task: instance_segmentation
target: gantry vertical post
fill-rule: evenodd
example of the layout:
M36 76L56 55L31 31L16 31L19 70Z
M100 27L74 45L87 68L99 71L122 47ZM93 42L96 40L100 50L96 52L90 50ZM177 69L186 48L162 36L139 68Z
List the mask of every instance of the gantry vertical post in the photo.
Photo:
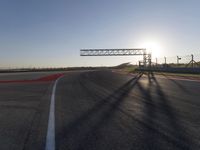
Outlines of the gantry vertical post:
M143 61L145 69L147 66L147 61L146 54L147 56L146 51L145 49L143 52Z

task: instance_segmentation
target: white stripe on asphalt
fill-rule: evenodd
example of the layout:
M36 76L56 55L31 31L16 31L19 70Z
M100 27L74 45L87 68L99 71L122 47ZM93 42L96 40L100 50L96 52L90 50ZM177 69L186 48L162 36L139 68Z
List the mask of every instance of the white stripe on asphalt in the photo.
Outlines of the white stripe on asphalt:
M61 77L57 79L54 84L52 93L51 97L50 108L49 114L48 127L47 131L46 144L45 150L55 150L55 96L56 88L58 81Z

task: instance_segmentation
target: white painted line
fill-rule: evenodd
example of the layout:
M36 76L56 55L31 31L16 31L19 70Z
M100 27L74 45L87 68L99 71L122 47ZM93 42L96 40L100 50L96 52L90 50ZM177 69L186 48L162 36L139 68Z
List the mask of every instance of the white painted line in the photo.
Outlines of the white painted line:
M56 87L58 82L61 77L57 79L54 84L52 93L51 97L50 108L49 115L48 126L46 140L46 145L45 150L55 150L55 97Z

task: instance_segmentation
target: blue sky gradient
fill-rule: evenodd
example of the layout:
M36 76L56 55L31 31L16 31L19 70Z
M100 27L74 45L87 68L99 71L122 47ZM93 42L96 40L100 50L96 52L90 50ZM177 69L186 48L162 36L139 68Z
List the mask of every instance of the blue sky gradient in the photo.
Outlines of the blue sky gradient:
M83 66L116 65L125 62L135 62L141 58L135 57L79 57L79 50L82 48L134 48L143 47L150 41L159 44L159 49L154 56L158 57L182 55L200 52L200 13L199 8L200 4L200 0L122 0L16 0L0 0L0 61L1 67L56 67ZM155 55L159 52L159 55Z

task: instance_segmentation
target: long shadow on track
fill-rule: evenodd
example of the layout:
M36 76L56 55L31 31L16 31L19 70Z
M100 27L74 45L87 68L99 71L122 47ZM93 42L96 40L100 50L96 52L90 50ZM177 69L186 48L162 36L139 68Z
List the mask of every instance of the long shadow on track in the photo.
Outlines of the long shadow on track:
M192 150L194 145L193 141L187 137L186 129L182 127L181 123L175 110L171 105L168 99L159 83L153 73L148 73L148 85L146 89L140 82L138 82L142 75L142 73L130 80L107 97L99 102L93 107L79 117L73 121L68 123L58 134L60 138L59 140L58 149L61 149L60 145L64 144L69 146L69 149L73 149L80 150L85 149L89 149L92 147L88 147L91 143L91 139L88 137L92 137L94 138L92 142L95 146L95 138L98 139L97 131L101 128L101 126L111 119L115 111L120 111L126 115L139 123L143 131L138 144L144 145L140 149L156 150L154 149L166 149L166 142L176 149ZM144 99L141 103L143 106L143 118L138 119L133 116L125 110L120 109L120 105L125 101L123 101L131 91L137 86ZM162 112L166 118L161 120L162 124L167 125L167 131L164 131L158 127L156 121L158 121L157 114ZM152 90L154 86L157 97L156 102L152 95ZM135 149L134 145L129 149ZM165 132L171 132L169 134Z
M165 147L166 146L162 144L164 143L159 142L161 138L168 143L173 145L176 149L185 150L193 149L194 143L191 138L188 138L186 133L187 131L181 124L181 123L175 110L171 105L167 97L164 93L161 87L153 73L151 72L152 73L148 73L148 84L147 89L144 88L141 83L137 82L137 85L142 95L144 96L145 100L143 103L144 107L144 111L143 122L141 122L144 130L142 135L143 137L141 143L145 141L145 143L143 149L153 150L157 149L161 149ZM164 129L158 129L161 128L157 125L156 121L158 121L156 117L157 112L158 113L163 113L166 118L161 120L160 120L163 125L167 125L168 130L166 131L161 131ZM158 96L157 102L156 103L154 98L153 100L151 94L152 93L153 85L154 83L155 91ZM170 133L162 133L164 132L171 132L172 136L168 135Z
M189 94L192 93L181 84L173 79L172 79L166 75L164 74L162 74L164 77L172 82L177 86L184 92Z
M113 113L122 102L123 100L129 93L133 88L142 75L142 73L141 73L137 75L137 76L130 80L107 97L98 103L92 108L78 118L74 121L68 124L64 129L64 131L59 132L59 136L65 139L69 139L71 138L67 135L71 135L74 133L80 132L79 136L76 142L77 144L78 142L78 147L72 149L87 149L87 144L88 140L87 137L92 134L104 123L111 117ZM85 124L87 122L90 121L89 129L86 124L86 127ZM64 139L59 139L60 142L60 140L62 141ZM59 144L58 147L60 146Z

